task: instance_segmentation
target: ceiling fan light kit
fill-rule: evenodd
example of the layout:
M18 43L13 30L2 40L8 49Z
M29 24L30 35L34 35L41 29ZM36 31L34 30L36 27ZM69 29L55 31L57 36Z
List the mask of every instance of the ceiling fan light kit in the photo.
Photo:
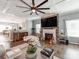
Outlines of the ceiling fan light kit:
M28 9L22 12L26 12L31 11L30 15L32 15L34 12L37 16L38 15L37 11L38 12L45 14L45 12L41 10L47 10L51 8L40 8L40 6L41 6L47 2L49 1L47 0L46 0L36 6L35 4L35 0L32 0L32 6L31 6L23 0L19 0L26 5L26 7L24 6L15 6L20 8L24 8ZM28 7L27 8L27 6L28 6Z
M33 10L31 11L35 13L37 11L35 9L31 9Z

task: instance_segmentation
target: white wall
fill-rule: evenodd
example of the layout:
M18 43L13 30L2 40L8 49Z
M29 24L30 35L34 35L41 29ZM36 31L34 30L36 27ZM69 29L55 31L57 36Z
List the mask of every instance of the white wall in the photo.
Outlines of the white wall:
M30 20L26 19L24 22L18 23L18 28L20 27L22 27L22 29L21 30L17 29L19 30L17 31L24 32L28 32L29 36L31 34L32 24L32 20Z
M14 23L4 22L0 22L0 25L8 25L12 26L13 29L16 28L14 29L18 30L18 23Z
M25 24L26 30L28 33L29 36L31 33L32 25L32 21L30 20L26 20L25 22L26 26Z
M2 45L6 48L4 49L10 49L10 39L6 36L0 35L0 45Z
M26 21L24 22L22 22L18 24L18 28L21 27L23 29L17 29L20 31L27 31L26 24L27 24Z

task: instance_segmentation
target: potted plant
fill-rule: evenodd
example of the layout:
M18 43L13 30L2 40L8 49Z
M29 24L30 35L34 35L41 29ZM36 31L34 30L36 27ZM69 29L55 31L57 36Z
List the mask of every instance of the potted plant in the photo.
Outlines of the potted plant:
M28 46L27 51L26 49L26 54L27 58L35 58L36 54L37 56L36 50L37 52L37 47L32 46Z
M26 54L27 58L35 58L37 54L37 47L40 47L39 38L35 36L26 36L28 37L24 37L24 42L25 40L27 44L28 42L28 48L26 50Z

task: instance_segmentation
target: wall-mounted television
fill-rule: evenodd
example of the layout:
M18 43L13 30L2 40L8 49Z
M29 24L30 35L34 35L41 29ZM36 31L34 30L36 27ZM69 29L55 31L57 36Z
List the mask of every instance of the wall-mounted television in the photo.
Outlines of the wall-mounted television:
M41 19L41 27L57 27L57 16L53 16L55 17L52 17Z

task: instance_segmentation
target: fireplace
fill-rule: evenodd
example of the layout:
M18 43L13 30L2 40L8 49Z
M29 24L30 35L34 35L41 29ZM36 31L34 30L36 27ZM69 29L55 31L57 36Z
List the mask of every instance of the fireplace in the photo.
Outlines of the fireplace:
M54 34L46 33L45 34L45 40L49 40L52 39L53 35Z
M56 42L56 32L57 28L42 28L42 37L44 41L50 41L50 40L54 41L55 44Z
M47 33L45 33L45 42L48 43L52 43L53 39L53 34Z

